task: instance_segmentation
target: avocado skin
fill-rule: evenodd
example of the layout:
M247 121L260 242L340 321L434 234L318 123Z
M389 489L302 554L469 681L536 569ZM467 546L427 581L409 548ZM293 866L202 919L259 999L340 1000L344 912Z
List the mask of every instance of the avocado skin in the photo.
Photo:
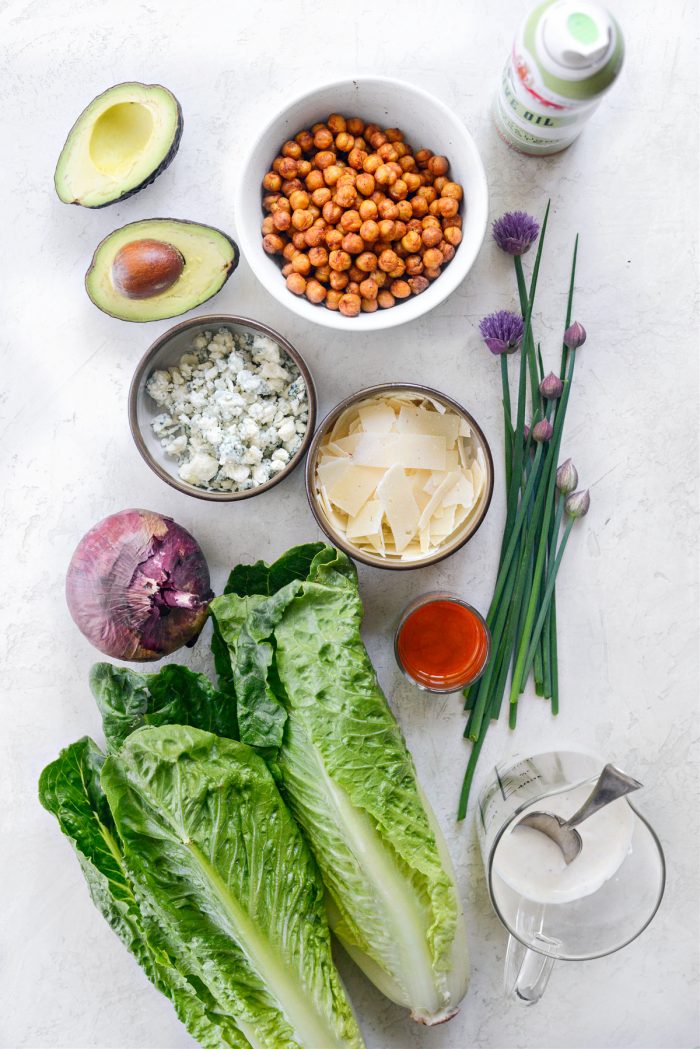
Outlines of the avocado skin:
M184 120L180 101L162 84L147 85L133 80L114 85L95 98L100 98L126 83L138 83L145 87L158 87L170 93L176 102L177 110L177 125L171 146L166 155L156 169L144 180L137 186L112 199L101 204L87 205L78 200L68 202L61 200L62 203L67 203L73 206L85 207L89 210L98 210L126 200L150 185L169 167L178 152L184 128ZM82 113L74 123L65 139L64 148L80 121Z
M126 320L130 323L149 323L155 319L167 319L142 317L136 318L125 318L99 305L91 296L88 284L88 280L94 268L97 255L102 245L116 233L134 223L128 223L108 234L97 246L94 252L84 280L86 291L91 302L104 314L118 320ZM240 258L240 250L234 239L217 227L206 225L220 235L232 246L234 257L220 286L209 295L202 299L192 303L187 309L175 314L169 315L174 317L189 312L208 301L221 291L239 264ZM160 217L154 221L171 222L183 225L201 226L202 224L191 220L175 219L171 217Z

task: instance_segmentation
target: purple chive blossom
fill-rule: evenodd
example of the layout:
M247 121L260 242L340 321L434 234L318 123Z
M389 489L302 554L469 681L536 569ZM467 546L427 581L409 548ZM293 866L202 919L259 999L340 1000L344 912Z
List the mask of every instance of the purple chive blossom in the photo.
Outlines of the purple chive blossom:
M556 487L560 493L567 495L574 491L578 483L578 474L571 458L569 458L560 465L556 472Z
M507 212L492 224L492 236L500 248L509 255L516 256L522 255L528 251L531 245L537 238L540 228L536 220L523 211Z
M522 316L508 311L502 310L484 317L479 324L480 333L490 351L496 355L514 352L522 341L524 330L524 322Z
M567 496L565 502L565 510L568 516L572 518L577 518L585 516L589 510L590 502L589 490L575 491Z
M567 348L572 350L578 348L585 343L587 337L585 329L579 322L574 322L564 333L563 341Z
M532 433L533 440L539 443L544 443L549 441L553 434L553 425L546 419L542 419L533 426Z
M561 397L564 388L563 383L559 377L551 372L539 383L539 391L544 398L550 400L555 400Z

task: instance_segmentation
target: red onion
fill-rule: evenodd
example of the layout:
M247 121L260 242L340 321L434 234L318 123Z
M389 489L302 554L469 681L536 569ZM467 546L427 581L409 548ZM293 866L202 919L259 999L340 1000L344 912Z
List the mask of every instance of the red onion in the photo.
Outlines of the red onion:
M156 660L186 645L194 644L206 620L209 602L213 596L208 567L200 546L188 532L170 518L146 510L130 509L112 515L99 522L82 538L72 557L66 580L67 603L72 617L81 631L102 653L121 660L140 661Z

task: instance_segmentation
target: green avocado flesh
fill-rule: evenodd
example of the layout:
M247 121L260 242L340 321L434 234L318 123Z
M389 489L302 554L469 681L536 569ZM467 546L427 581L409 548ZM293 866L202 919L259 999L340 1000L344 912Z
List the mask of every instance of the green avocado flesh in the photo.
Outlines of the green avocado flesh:
M133 82L116 85L95 98L78 118L70 132L58 160L54 178L56 191L61 201L91 208L99 208L130 196L151 183L170 164L176 153L181 139L183 123L180 105L172 93L160 85L147 85Z
M235 242L225 234L215 228L183 220L163 219L144 220L128 224L110 234L98 245L86 277L86 290L93 303L105 313L124 320L143 322L178 316L200 305L218 292L236 267L240 256ZM146 298L129 298L119 292L113 282L112 270L115 257L124 246L147 238L171 245L179 251L184 260L183 270L175 282L163 292Z

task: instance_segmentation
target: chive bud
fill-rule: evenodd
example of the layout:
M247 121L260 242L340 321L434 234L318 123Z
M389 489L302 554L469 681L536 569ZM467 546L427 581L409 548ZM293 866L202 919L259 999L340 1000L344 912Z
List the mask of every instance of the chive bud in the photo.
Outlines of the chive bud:
M565 510L568 516L572 518L577 518L585 516L589 510L590 502L589 490L583 490L577 491L567 495L565 502Z
M562 380L551 371L539 384L539 390L542 396L548 400L556 400L561 397L564 388Z
M578 483L578 474L571 458L569 458L558 467L556 474L556 486L559 492L564 495L568 495L575 490Z
M586 332L584 327L579 322L575 322L565 331L563 339L565 345L570 349L578 349L586 340Z
M553 425L546 419L542 419L533 426L532 433L533 440L539 443L544 443L549 441L553 434Z

